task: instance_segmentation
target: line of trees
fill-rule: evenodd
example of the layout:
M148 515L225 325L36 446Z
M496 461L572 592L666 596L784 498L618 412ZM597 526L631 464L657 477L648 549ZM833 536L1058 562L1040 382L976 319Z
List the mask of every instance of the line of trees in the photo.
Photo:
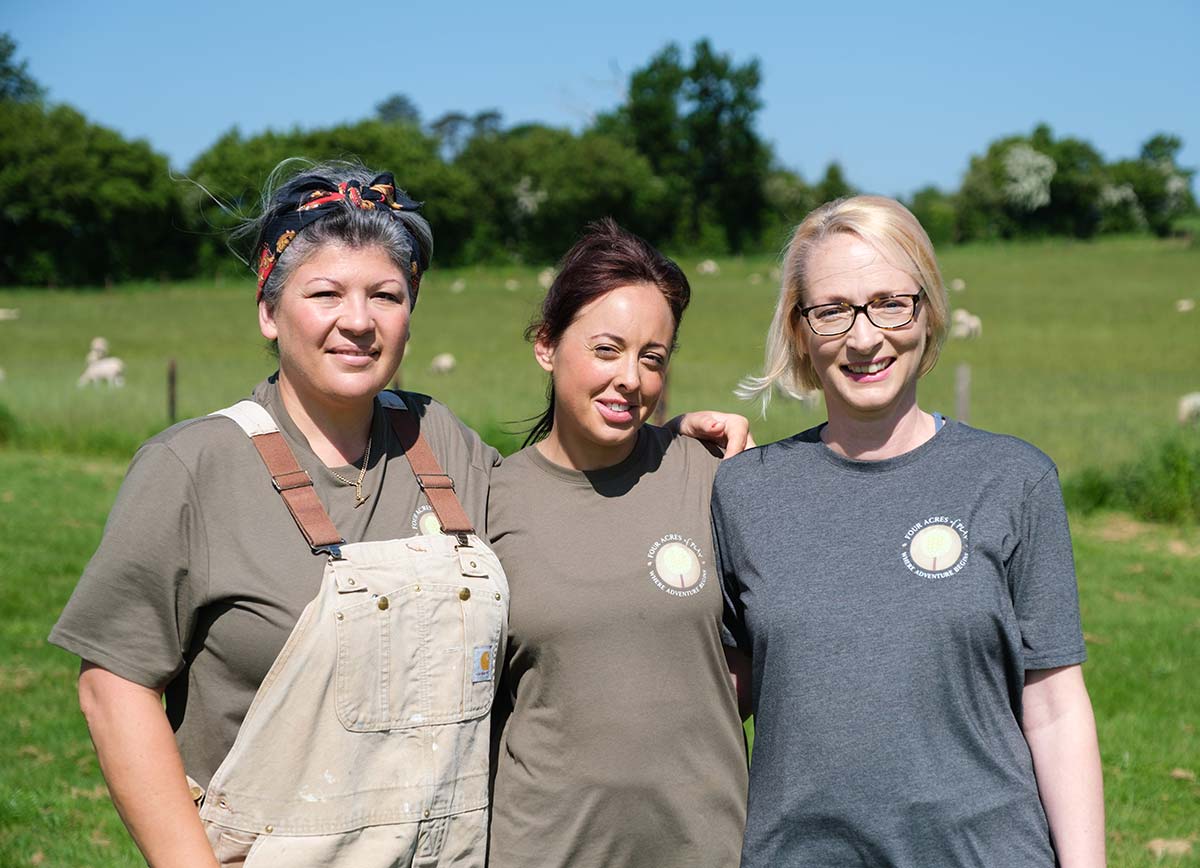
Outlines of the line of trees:
M812 183L782 165L756 131L761 73L757 59L739 64L702 39L687 54L676 44L666 46L632 74L624 101L577 133L540 124L506 126L499 111L449 112L427 123L407 95L395 93L378 104L373 117L333 127L243 135L236 127L220 136L184 173L195 184L173 180L163 155L91 122L72 107L48 105L9 37L0 33L0 284L50 285L234 271L223 233L235 220L212 200L215 195L234 212L254 213L259 183L285 157L356 157L371 166L393 170L412 196L427 201L426 212L436 230L438 261L445 263L497 260L550 261L567 248L584 222L607 214L667 249L719 253L778 248L788 229L819 203L856 192L836 162ZM1044 124L1028 135L1000 138L971 160L959 191L925 188L908 202L937 243L1061 234L1085 238L1104 232L1170 233L1177 218L1195 210L1189 171L1178 166L1179 138L1160 134L1148 139L1137 158L1107 163L1087 141L1056 137Z

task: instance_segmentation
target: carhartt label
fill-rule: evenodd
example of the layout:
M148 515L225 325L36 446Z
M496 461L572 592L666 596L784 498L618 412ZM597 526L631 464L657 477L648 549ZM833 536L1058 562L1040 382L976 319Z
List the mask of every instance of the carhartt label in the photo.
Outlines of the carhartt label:
M474 664L472 678L472 683L488 682L492 680L494 665L491 646L479 646L474 649L473 658Z

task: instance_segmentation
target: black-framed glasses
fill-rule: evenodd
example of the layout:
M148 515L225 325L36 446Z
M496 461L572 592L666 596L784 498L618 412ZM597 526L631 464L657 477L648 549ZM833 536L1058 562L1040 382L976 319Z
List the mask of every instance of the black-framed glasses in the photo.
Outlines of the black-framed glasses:
M862 312L875 327L888 330L902 327L912 322L916 315L924 289L915 294L899 294L876 298L863 305L855 305L844 302L817 305L799 308L799 312L805 319L813 333L819 336L836 336L846 333L852 328L858 314Z

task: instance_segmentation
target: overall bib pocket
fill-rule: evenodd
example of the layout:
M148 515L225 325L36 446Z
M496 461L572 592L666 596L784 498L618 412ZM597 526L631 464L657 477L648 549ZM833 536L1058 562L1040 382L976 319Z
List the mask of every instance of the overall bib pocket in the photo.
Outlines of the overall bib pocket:
M483 578L463 576L461 584L411 583L339 610L335 616L337 638L336 713L341 724L352 733L395 730L470 720L488 714L495 690L495 670L503 621L503 602L495 586Z

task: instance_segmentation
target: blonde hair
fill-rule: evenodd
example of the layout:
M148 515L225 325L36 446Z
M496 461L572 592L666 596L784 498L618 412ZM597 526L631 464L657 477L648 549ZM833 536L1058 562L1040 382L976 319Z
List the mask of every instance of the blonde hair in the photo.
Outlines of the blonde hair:
M839 233L852 234L878 251L893 266L907 272L924 292L923 306L927 312L928 337L917 375L922 376L935 366L949 328L949 307L946 291L930 239L918 221L899 201L882 196L856 196L827 203L812 211L795 229L783 255L782 286L767 337L763 374L744 378L734 392L743 399L761 398L764 414L774 387L797 400L822 386L808 356L804 338L798 334L802 318L799 311L806 286L806 269L812 254L824 241Z

